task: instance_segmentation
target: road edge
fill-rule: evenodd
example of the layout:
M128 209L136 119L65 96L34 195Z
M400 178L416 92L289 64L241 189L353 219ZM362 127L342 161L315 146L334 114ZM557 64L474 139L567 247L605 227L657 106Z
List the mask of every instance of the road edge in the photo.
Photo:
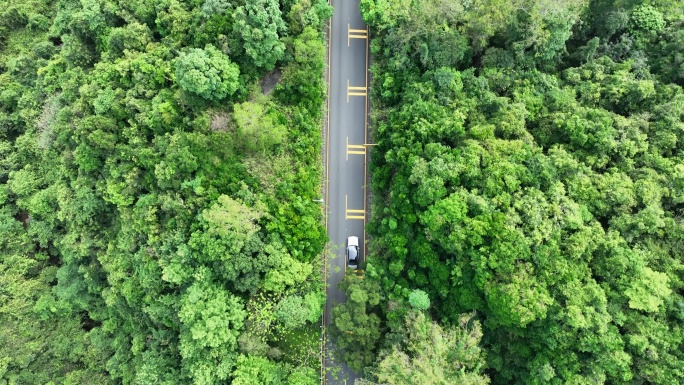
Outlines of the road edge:
M323 192L324 200L322 204L322 208L324 212L324 218L326 234L328 233L328 192L329 172L328 168L329 160L329 140L330 118L330 79L331 57L332 17L332 15L328 21L326 33L326 69L323 74L326 87L325 119L323 119L322 130L323 145L324 153L321 158L324 168ZM321 385L325 385L327 376L326 372L327 340L327 335L326 320L328 316L327 311L327 289L326 290L326 302L323 309L323 314L321 320L321 351L320 355L321 365L320 381ZM327 288L328 257L329 245L327 241L322 254L322 263L324 286ZM329 6L333 7L332 0L328 0Z

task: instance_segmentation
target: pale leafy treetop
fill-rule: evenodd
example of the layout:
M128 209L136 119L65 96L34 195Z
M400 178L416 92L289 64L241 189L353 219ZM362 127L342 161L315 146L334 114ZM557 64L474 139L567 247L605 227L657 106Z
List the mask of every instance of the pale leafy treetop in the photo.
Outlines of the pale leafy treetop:
M409 302L411 306L419 310L427 310L430 306L430 300L428 294L421 290L417 289L412 291L409 295Z
M642 272L634 282L631 287L624 292L629 299L629 304L630 308L653 313L658 312L661 307L672 292L669 286L669 279L667 275L663 273L654 271L646 266Z
M220 195L215 204L212 205L210 209L203 211L202 217L206 222L208 226L208 233L224 237L231 235L237 238L239 242L243 242L257 232L261 228L256 222L264 216L263 207L259 208L251 208L236 200L226 195Z

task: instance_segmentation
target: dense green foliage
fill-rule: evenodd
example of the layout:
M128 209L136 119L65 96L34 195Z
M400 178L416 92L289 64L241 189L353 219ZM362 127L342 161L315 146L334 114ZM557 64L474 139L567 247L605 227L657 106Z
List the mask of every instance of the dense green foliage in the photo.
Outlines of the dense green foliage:
M474 312L482 327L482 345L486 359L484 373L496 384L684 384L684 101L682 63L684 8L680 1L574 1L514 0L459 1L443 0L407 1L362 0L362 11L373 32L372 134L378 145L372 149L371 177L374 193L371 223L371 252L363 285L344 283L351 301L334 310L338 338L348 363L364 371L370 381L388 382L388 366L422 370L416 366L436 345L396 354L396 343L413 345L415 336L396 335L407 301L415 308L423 308L446 329L458 327L462 314ZM371 336L345 333L350 312L363 326L381 331ZM418 374L408 371L393 383L409 385ZM422 300L415 289L428 293L429 303Z
M220 384L317 384L319 375L317 320L321 317L325 294L318 261L326 239L319 206L311 200L319 196L324 42L320 31L331 11L326 1L122 0L0 0L0 384ZM260 89L259 82L266 74L278 82L274 89Z
M220 101L233 94L238 88L239 67L231 62L227 57L211 45L207 45L205 49L194 48L180 54L176 62L176 79L181 89L194 93L209 100Z
M400 324L399 328L393 331L393 338L401 342L393 345L389 353L383 355L377 366L376 375L380 383L389 385L410 384L423 384L446 385L450 384L473 385L482 385L490 383L488 378L477 373L478 369L483 365L483 357L478 345L482 336L480 326L476 321L472 327L468 327L468 317L462 317L458 328L444 330L437 324L429 319L422 313L408 312L404 324Z

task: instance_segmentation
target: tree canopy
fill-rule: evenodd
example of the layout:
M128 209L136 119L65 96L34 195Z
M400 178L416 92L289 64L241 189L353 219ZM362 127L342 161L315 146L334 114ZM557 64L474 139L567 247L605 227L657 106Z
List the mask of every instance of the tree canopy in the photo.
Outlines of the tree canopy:
M239 67L233 63L224 55L213 46L207 45L204 49L196 48L189 49L187 52L181 52L176 61L176 80L181 89L199 95L206 99L214 101L219 101L233 94L239 88Z
M278 1L97 0L0 1L0 384L275 384L310 385L319 382L320 363L311 352L319 352L320 328L325 292L318 261L327 240L319 206L311 200L319 195L324 50L322 28L331 10L309 0L287 1L284 13ZM275 92L261 91L260 80L278 66Z
M348 363L362 369L367 381L382 383L439 382L446 370L442 362L431 366L444 372L426 372L420 364L440 346L435 343L410 351L414 337L396 332L409 311L424 311L443 332L461 326L461 316L473 312L482 329L481 348L487 362L467 373L488 376L493 384L564 384L568 383L671 384L684 382L684 350L682 222L683 118L681 113L684 96L677 55L684 11L679 2L540 1L404 1L362 0L362 12L372 34L371 135L377 145L371 151L372 208L368 229L371 241L363 285L371 288L378 301L361 306L356 288L343 284L351 301L333 310L336 324L343 332L350 310L371 318L381 333L361 347L356 335L340 334Z

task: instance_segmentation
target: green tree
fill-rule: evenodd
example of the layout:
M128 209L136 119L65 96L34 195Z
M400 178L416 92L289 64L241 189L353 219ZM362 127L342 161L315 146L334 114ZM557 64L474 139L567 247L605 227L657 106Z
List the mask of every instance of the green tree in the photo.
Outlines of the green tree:
M246 315L241 300L213 281L211 272L205 268L200 268L194 275L196 280L189 288L181 300L178 316L183 326L180 331L180 344L179 348L183 361L183 369L194 384L213 384L220 380L225 380L232 373L232 369L238 359L237 354L237 340L243 325L243 320Z
M194 48L181 52L175 62L176 71L175 69L176 80L181 89L195 94L212 101L219 101L233 94L239 87L239 69L237 65L233 63L223 54L211 45L207 45L204 49Z
M203 4L201 9L201 13L204 18L209 18L215 15L222 15L231 8L231 3L227 0L205 0Z
M331 17L333 12L333 7L329 5L326 1L318 0L297 0L291 7L289 12L287 13L288 29L288 33L291 35L299 35L307 27L311 27L318 31L323 24L323 23Z
M475 320L471 326L472 315L460 317L458 327L445 330L428 318L422 312L409 312L405 319L405 325L398 332L402 343L392 346L380 359L374 374L380 384L398 385L423 383L436 384L489 384L489 378L481 372L484 365L484 355L479 345L482 332L479 323Z
M411 292L408 299L410 305L414 308L420 310L427 310L430 306L430 300L428 294L421 290L416 289Z
M351 273L346 275L339 287L346 292L348 297L348 301L333 308L332 315L331 333L335 338L336 346L344 350L343 357L352 370L359 371L372 363L375 359L375 350L379 344L383 329L381 319L375 311L380 302L380 288L377 282L368 282Z
M285 45L279 38L286 30L277 0L256 0L247 2L245 6L237 7L234 14L234 32L242 39L245 52L252 60L254 66L267 70L272 70L277 62L282 59L285 51Z
M680 173L679 136L669 128L681 126L679 90L662 71L654 77L648 66L656 62L658 70L672 71L674 67L660 59L665 46L676 47L675 30L665 12L672 4L650 3L648 11L632 2L526 1L514 2L426 2L405 4L363 0L361 9L373 32L373 112L374 140L378 144L370 162L376 214L367 227L372 240L365 279L382 286L379 319L390 328L381 342L350 359L376 354L376 346L401 346L402 336L396 333L406 312L417 303L409 288L419 288L429 296L430 310L447 330L463 312L476 311L483 327L482 345L487 353L487 367L493 383L584 383L681 382L680 323L668 304L680 302L677 251L680 245L678 177ZM447 68L433 68L420 56L423 39L432 29L441 32L450 28L468 38L466 49L479 54ZM410 366L394 354L385 374L389 375ZM462 46L449 42L445 45L461 52ZM418 357L418 353L406 352L407 361ZM655 36L673 41L656 43ZM477 67L459 72L460 65Z
M241 385L277 385L285 383L283 378L285 374L280 365L265 358L241 355L237 360L236 368L232 375L233 377L232 384Z
M653 6L647 5L643 5L638 7L637 7L632 11L631 20L633 27L635 31L645 31L660 32L665 26L665 21L661 12Z
M108 55L111 57L117 57L123 54L124 49L140 51L144 51L147 44L151 42L150 31L147 26L137 22L133 22L121 27L112 28L109 33L107 45L108 45Z
M318 31L310 27L306 27L302 33L294 38L293 42L294 54L294 62L289 63L284 69L281 83L277 86L275 94L277 98L291 104L301 105L310 111L314 111L316 106L323 102L324 94L324 89L323 80L319 77L313 75L323 70L325 50L324 44L320 41L320 35Z
M233 117L237 126L236 138L240 147L249 152L264 152L271 149L285 140L287 133L286 127L278 121L277 117L273 111L269 111L269 107L257 102L248 101L243 103L235 105Z
M320 383L320 374L312 368L303 366L292 370L288 377L287 382L288 385L315 385Z
M81 383L93 380L104 384L111 383L104 369L104 362L84 329L79 316L67 303L55 297L51 290L56 281L57 267L49 264L50 255L44 250L36 253L28 235L21 223L12 217L7 205L0 209L0 234L4 241L0 242L0 284L3 288L0 294L0 381L19 384L44 383L59 381Z
M307 294L303 297L299 295L290 295L283 298L276 307L275 312L276 319L282 324L285 329L294 329L303 326L306 322L315 323L321 316L324 303L324 298L312 292Z
M35 0L5 6L0 17L0 383L19 384L58 383L213 384L231 381L239 363L247 374L255 364L240 361L240 353L281 358L277 383L310 384L319 378L315 358L319 332L300 325L321 316L322 304L318 271L311 261L320 254L326 239L319 209L310 199L319 193L320 123L323 83L321 18L330 10L325 1L304 2L296 13L298 28L308 31L277 42L289 27L280 19L279 2L272 2L268 10L247 3L252 27L276 26L276 56L283 57L285 41L309 77L290 77L291 89L308 89L310 93L283 98L262 97L263 113L250 129L268 131L278 143L259 138L265 150L248 151L237 142L227 115L236 108L225 100L244 97L243 84L256 84L258 74L235 26L234 7L224 1L51 1ZM274 151L283 160L267 187L247 164L251 161L267 169ZM275 307L282 298L299 298L302 307L283 312L289 330L276 320ZM294 116L293 143L286 140L285 124ZM264 48L259 29L252 28L249 37ZM269 12L278 17L261 24L258 18ZM217 115L222 130L210 130ZM262 57L274 53L268 45ZM264 325L265 333L253 333ZM286 13L292 4L283 4Z

